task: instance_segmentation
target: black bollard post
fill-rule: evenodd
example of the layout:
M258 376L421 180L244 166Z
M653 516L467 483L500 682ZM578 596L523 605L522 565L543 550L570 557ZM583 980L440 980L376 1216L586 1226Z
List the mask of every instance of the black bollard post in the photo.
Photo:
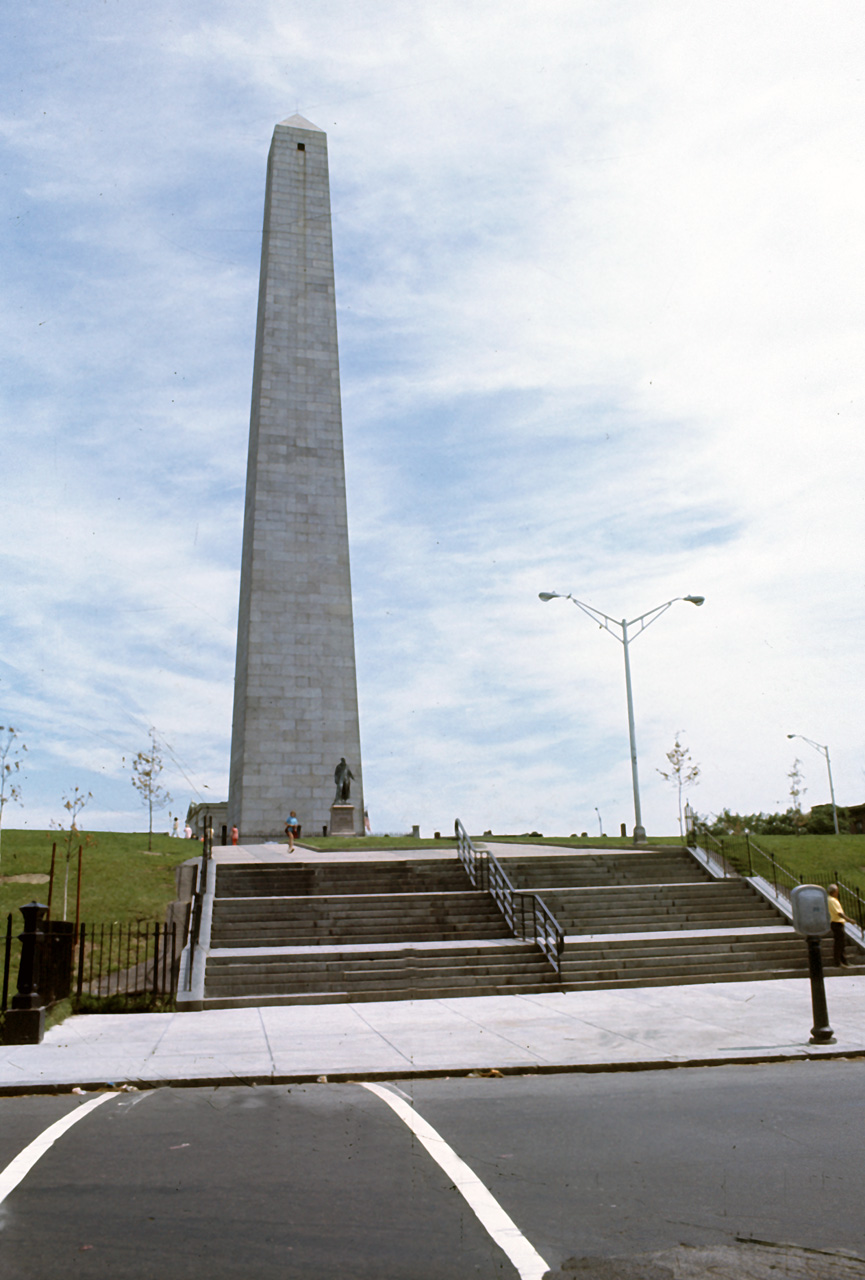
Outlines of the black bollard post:
M34 901L20 908L24 921L24 930L19 936L21 943L21 953L16 994L12 1000L12 1009L39 1009L40 1001L38 990L38 949L45 936L40 927L48 910L48 906Z
M813 1018L814 1022L809 1043L818 1044L835 1043L834 1033L828 1022L828 1013L825 990L820 942L819 936L807 936Z
M38 990L39 976L39 949L46 937L40 927L48 910L47 905L33 901L20 909L25 921L23 932L18 935L21 941L21 951L16 994L12 997L11 1006L2 1017L0 1029L0 1042L7 1044L39 1044L44 1036L45 1012Z

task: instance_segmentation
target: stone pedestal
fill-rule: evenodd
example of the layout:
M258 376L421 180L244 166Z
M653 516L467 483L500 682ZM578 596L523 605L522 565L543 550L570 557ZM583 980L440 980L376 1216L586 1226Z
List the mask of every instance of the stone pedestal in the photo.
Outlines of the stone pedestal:
M331 806L330 813L331 817L330 826L330 834L334 836L355 836L354 812L356 807L352 804L340 804L336 803Z

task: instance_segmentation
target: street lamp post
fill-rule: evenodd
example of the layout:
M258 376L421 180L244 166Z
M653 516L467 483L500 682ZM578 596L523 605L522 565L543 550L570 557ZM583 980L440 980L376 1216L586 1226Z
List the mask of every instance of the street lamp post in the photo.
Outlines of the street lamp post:
M826 761L828 774L834 829L836 835L839 834L839 828L830 759L829 756L828 746L820 744L800 734L787 734L788 739L798 738L805 741L814 748L824 755Z
M597 623L623 645L624 655L631 765L635 816L634 844L646 843L646 833L642 823L640 801L634 717L629 655L629 644L677 601L683 600L700 607L704 602L705 597L692 595L677 597L631 620L616 620L569 594L564 596L554 592L540 592L539 597L544 603L557 598L568 599ZM629 636L629 629L639 625L639 630ZM612 629L619 628L621 635Z

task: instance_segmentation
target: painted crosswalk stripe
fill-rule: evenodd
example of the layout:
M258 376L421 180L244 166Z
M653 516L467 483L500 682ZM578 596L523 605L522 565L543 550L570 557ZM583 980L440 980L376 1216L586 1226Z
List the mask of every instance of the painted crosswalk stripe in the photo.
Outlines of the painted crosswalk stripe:
M489 1191L469 1167L433 1128L401 1097L386 1087L370 1082L362 1082L362 1086L383 1100L411 1130L429 1153L451 1180L488 1233L507 1255L519 1273L521 1280L540 1280L550 1268Z
M116 1094L104 1093L80 1105L46 1129L14 1158L0 1174L0 1205L6 1199L38 1161L60 1136L91 1111Z

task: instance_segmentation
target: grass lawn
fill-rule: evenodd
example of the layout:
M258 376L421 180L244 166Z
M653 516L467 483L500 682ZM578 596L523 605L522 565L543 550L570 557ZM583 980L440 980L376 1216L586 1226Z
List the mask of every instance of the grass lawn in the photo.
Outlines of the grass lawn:
M790 871L808 881L812 879L822 882L837 875L848 883L865 891L865 835L815 835L804 833L800 835L757 835L750 842L772 856ZM745 842L743 837L728 837L723 839L724 846L738 862L742 861Z
M153 834L153 853L147 852L148 833L83 832L74 841L70 860L66 919L75 920L78 844L83 846L82 863L81 920L90 923L132 922L137 921L163 922L166 905L175 898L174 866L201 852L199 843ZM13 930L17 934L23 920L17 909L32 900L47 903L52 844L57 844L52 910L52 919L63 919L64 880L66 869L66 842L63 832L4 829L0 843L0 919L5 928L6 913L13 912ZM42 882L12 879L14 876L45 876Z

